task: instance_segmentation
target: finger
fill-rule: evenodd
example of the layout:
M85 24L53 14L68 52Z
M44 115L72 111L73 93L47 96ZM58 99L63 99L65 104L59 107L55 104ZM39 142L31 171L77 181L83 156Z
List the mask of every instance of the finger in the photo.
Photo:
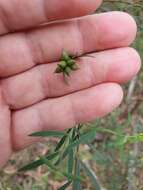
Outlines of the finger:
M10 130L11 121L11 114L9 108L5 103L2 96L1 89L0 92L0 168L5 165L5 164L8 160L12 152L11 141L11 133L10 135L11 129Z
M76 71L72 72L70 78L67 79L69 84L68 86L64 81L62 74L55 74L54 72L57 66L57 63L38 66L29 71L26 72L7 79L2 80L1 84L3 91L3 95L5 98L6 102L10 105L11 109L20 109L38 102L46 98L50 98L62 96L73 92L88 88L103 82L114 82L121 83L126 82L131 79L135 75L136 75L139 70L141 62L138 53L134 49L130 48L119 48L121 49L109 50L93 54L91 53L92 57L84 57L76 61L80 69Z
M136 25L132 17L125 13L111 12L97 15L89 16L82 19L51 25L42 29L32 31L25 34L21 33L10 35L5 36L0 39L0 76L3 77L9 76L17 73L22 72L38 64L43 63L52 62L56 61L60 59L62 50L65 49L70 53L74 55L79 55L91 52L107 49L122 47L130 45L134 39L136 34Z
M123 93L119 85L112 83L108 83L106 84L102 84L92 88L82 91L63 97L44 101L31 107L13 113L12 120L13 148L17 150L23 148L27 146L36 140L27 136L34 132L44 130L62 130L67 128L72 127L78 123L81 123L93 120L93 119L104 116L110 112L120 104L123 96Z
M12 0L14 1L8 0L0 0L0 34L3 34L17 30L37 26L41 24L46 23L50 21L61 19L71 18L85 15L94 12L97 7L101 4L101 0L66 0L58 1L60 0L33 0L29 1L21 0Z

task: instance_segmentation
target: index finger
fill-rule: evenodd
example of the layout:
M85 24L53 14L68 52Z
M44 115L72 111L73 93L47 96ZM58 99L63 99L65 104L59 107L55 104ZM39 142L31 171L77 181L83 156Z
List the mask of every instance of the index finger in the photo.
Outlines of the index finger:
M0 34L3 34L17 30L29 28L34 27L47 22L61 19L65 19L82 16L92 13L99 6L102 1L103 0L61 0L63 1L55 0L32 0L28 1L22 0L0 0Z

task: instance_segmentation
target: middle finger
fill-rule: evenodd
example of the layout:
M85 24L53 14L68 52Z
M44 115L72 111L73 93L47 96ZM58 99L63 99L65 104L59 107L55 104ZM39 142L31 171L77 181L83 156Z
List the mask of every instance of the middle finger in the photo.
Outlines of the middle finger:
M66 95L77 91L91 87L100 83L107 82L113 82L122 83L127 81L133 77L138 71L140 67L140 57L134 49L130 48L121 48L113 50L108 50L101 52L92 54L92 57L83 57L77 60L78 66L79 64L80 69L72 73L69 79L69 86L64 82L61 74L53 74L56 67L57 63L48 64L36 66L36 67L30 70L23 73L7 79L3 79L1 82L3 93L5 99L12 109L20 109L29 106L38 102L46 98L53 98Z

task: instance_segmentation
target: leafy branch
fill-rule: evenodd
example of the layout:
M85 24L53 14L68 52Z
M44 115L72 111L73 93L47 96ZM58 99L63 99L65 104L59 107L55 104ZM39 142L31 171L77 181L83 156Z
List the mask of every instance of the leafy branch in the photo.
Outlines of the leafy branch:
M63 132L59 131L40 131L29 135L32 137L55 137L59 139L56 146L50 154L40 157L38 160L34 161L27 165L22 168L18 171L23 172L28 170L32 170L42 165L46 165L50 170L60 176L64 176L67 182L58 190L64 190L72 184L73 190L80 190L82 189L81 185L82 179L81 175L81 171L84 171L91 180L95 189L101 190L100 184L94 174L88 166L84 163L80 157L80 144L89 144L95 140L97 132L106 133L110 133L108 134L113 135L118 139L117 146L124 146L128 143L132 143L136 142L143 141L143 133L138 134L130 136L125 134L119 134L116 132L109 129L93 127L92 125L88 126L88 124L80 124L72 128L67 130ZM64 78L66 77L70 77L71 74L79 68L76 63L76 59L65 51L63 51L60 62L57 67L54 73L63 74ZM67 165L66 171L59 171L58 168L63 161L66 161ZM67 83L67 78L66 78L65 82Z

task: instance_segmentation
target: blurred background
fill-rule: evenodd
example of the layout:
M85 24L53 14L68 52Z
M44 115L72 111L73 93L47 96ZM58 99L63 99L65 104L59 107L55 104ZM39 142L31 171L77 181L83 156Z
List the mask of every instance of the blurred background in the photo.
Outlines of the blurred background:
M94 141L89 145L82 145L80 154L87 166L93 173L101 190L143 190L143 147L142 142L138 142L137 140L130 144L125 144L125 138L119 138L119 134L126 136L131 135L135 135L138 133L143 133L143 70L141 70L138 76L134 78L131 82L124 86L125 92L125 99L121 106L115 112L103 119L93 122L92 125L96 126L99 131ZM55 173L51 173L46 167L39 167L38 169L24 173L17 173L17 168L18 168L35 159L40 155L46 155L56 142L56 139L50 139L45 141L45 143L38 143L35 145L14 155L13 156L4 170L0 172L0 190L57 190L59 186L63 183L65 179ZM138 31L137 38L133 46L139 51L142 58L143 58L143 0L106 0L98 11L99 12L104 12L112 10L118 10L128 12L136 19L138 26ZM84 176L86 182L82 184L85 190L96 190L96 188L92 187L92 183L88 177ZM64 162L59 169L63 170L64 166Z

